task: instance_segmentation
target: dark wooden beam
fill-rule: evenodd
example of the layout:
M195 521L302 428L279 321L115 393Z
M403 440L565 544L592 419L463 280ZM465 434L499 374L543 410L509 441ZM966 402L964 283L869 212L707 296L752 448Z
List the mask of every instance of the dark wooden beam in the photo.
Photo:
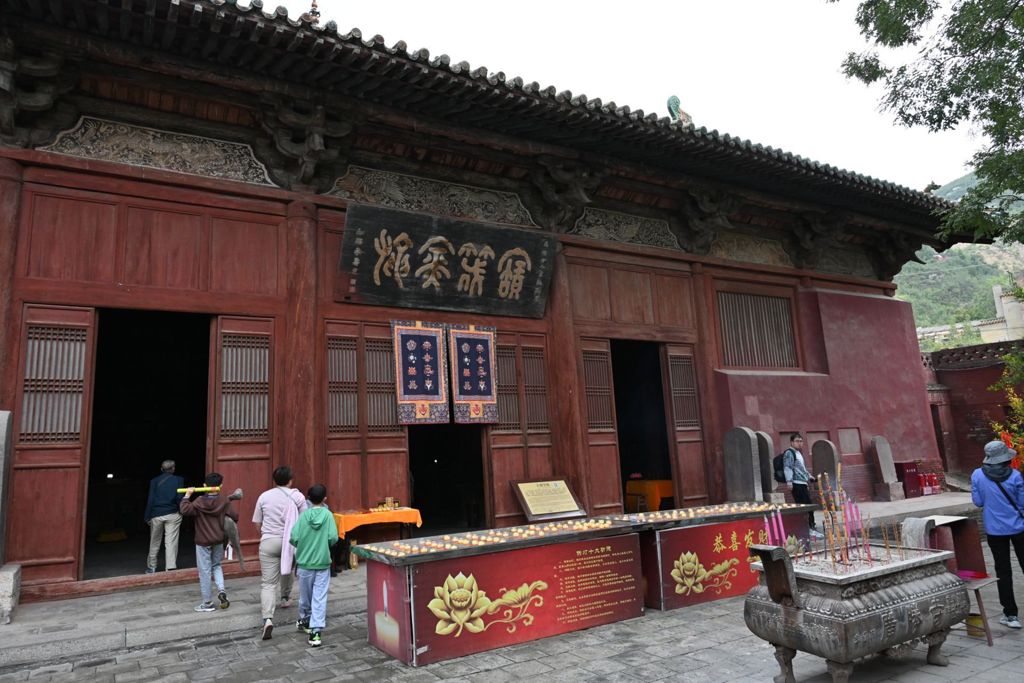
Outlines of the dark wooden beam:
M119 21L119 33L122 40L127 40L130 36L132 25L132 4L133 0L121 0L121 7Z
M157 0L146 0L146 8L144 13L143 26L143 43L148 46L152 45L155 27L155 18L156 4Z
M96 7L96 15L97 27L100 34L104 36L107 36L109 32L109 13L108 0L97 0Z
M176 33L178 12L180 4L180 0L170 0L165 17L164 29L161 41L161 45L165 49L169 48L173 41Z

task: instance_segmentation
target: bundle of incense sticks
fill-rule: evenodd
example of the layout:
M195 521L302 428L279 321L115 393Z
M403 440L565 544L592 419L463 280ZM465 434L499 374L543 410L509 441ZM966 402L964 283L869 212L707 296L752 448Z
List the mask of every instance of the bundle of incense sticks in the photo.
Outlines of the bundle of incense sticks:
M221 487L219 486L200 486L196 487L193 487L193 492L200 493L204 493L219 492ZM189 489L185 488L179 488L175 490L178 493L184 493Z
M849 499L841 485L841 463L837 468L836 486L832 487L828 472L819 477L817 484L824 517L824 536L825 554L829 555L834 568L837 562L844 566L852 565L855 558L872 562L866 529L864 525L861 510L858 504Z

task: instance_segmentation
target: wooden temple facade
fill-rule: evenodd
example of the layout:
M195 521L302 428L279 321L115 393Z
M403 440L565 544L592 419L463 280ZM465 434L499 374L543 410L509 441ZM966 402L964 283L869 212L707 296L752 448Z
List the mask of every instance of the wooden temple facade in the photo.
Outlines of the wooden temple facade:
M888 437L897 459L938 459L909 305L893 299L892 277L923 243L940 247L933 197L735 138L477 68L320 22L220 0L9 0L0 13L0 408L14 413L5 561L21 563L26 588L80 580L94 534L137 515L117 468L127 468L142 489L165 455L191 462L190 478L215 469L244 491L242 522L277 464L295 467L299 486L324 481L332 508L366 508L389 496L419 504L433 496L467 501L463 516L484 527L525 521L508 482L564 475L592 515L621 511L628 475L671 479L676 506L724 500L721 436L734 425L782 436L795 429L838 444L851 488L868 498L875 475L866 453L872 435ZM469 301L368 303L346 289L346 219L356 206L474 224L510 235L544 235L554 244L539 313ZM497 331L498 422L483 426L404 427L397 422L391 320L493 326ZM454 476L448 490L418 470L420 459L443 460L445 443L473 453L469 477ZM424 256L415 243L407 285L423 289L415 273ZM644 471L650 449L665 453L663 472ZM369 235L361 253L369 265L379 260ZM161 411L140 424L137 412L151 403ZM245 522L242 535L253 544L259 532ZM192 378L192 389L160 389ZM449 253L453 280L460 260Z

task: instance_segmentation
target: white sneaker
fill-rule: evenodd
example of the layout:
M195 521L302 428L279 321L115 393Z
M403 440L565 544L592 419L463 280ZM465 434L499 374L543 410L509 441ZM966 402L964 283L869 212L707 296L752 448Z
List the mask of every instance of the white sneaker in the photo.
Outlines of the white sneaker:
M1022 625L1017 616L1008 616L1004 615L1000 617L999 623L1010 628L1015 629L1021 629Z
M262 640L269 640L271 639L274 626L272 620L269 618L267 618L264 623L261 636Z

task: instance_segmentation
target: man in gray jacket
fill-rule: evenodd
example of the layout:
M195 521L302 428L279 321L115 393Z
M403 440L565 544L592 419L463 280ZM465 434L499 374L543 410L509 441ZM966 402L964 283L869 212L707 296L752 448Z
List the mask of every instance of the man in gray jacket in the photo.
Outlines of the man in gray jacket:
M182 518L178 508L183 494L177 493L177 489L185 487L183 478L174 474L176 463L172 460L164 460L161 465L161 474L151 480L144 517L145 522L150 526L150 545L146 573L154 573L157 567L159 550L162 541L165 547L165 570L176 570L179 534Z

